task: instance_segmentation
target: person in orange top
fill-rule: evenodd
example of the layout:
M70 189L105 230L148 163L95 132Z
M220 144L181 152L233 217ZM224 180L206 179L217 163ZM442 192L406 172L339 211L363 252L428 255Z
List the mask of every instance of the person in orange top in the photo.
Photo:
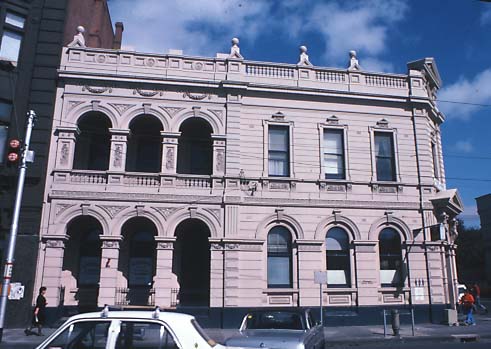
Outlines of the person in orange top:
M474 298L471 293L469 289L466 289L465 293L464 294L461 298L459 302L459 303L463 305L463 310L466 315L466 319L464 323L466 325L474 325L476 324L473 317Z

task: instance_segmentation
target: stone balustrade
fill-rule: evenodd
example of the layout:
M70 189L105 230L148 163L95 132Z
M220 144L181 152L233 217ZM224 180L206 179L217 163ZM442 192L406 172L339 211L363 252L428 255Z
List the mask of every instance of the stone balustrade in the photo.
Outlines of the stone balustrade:
M240 82L251 85L255 84L282 86L293 86L301 88L314 88L318 90L364 92L375 94L403 97L411 96L428 97L425 83L421 75L394 74L369 72L361 70L355 70L328 68L279 63L257 62L233 58L213 58L184 56L171 54L145 54L133 52L74 47L64 48L60 70L60 75L87 74L107 75L116 80L130 77L134 79L150 80L156 83L168 79L180 79L220 83L226 81ZM102 94L106 92L107 88L102 88L89 92Z

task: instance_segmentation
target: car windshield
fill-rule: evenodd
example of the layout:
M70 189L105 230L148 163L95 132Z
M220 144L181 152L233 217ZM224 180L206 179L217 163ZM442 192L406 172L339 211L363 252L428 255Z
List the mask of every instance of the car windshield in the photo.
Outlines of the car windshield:
M267 312L251 313L246 316L246 329L280 329L301 330L305 330L302 322L301 315L297 313L281 311L282 312Z
M198 322L194 319L190 321L194 327L201 336L211 347L214 347L216 344L216 342L208 336L208 335L201 327Z

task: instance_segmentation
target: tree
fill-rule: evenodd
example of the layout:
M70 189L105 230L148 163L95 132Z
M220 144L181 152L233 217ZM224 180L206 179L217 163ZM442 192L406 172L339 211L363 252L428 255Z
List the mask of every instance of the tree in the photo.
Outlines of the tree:
M459 218L458 231L458 236L454 243L457 245L456 257L458 276L458 278L461 283L470 283L484 279L484 256L485 258L483 238L480 228L466 228L463 220Z

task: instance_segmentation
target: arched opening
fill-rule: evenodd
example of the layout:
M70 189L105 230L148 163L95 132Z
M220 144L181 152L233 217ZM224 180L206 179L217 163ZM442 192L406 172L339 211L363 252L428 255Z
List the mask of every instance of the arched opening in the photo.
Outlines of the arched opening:
M130 136L128 141L126 165L126 171L133 172L159 173L161 171L162 145L162 139L161 132L163 129L161 122L157 118L150 115L141 115L133 120L130 125Z
M288 229L282 226L273 227L268 234L267 241L267 272L268 288L289 288L293 287L292 256L292 241L291 234Z
M402 252L401 241L399 233L394 228L384 228L379 235L379 246L380 268L380 281L382 286L395 287L402 286L404 278L404 274Z
M104 171L109 168L109 164L111 144L111 136L109 130L112 126L110 120L103 114L99 112L89 112L82 116L79 120L77 124L79 131L76 141L73 168L83 170L95 170Z
M80 312L91 311L97 309L97 305L101 266L101 243L100 236L103 230L101 224L94 218L90 216L82 216L74 219L67 225L67 234L69 238L66 244L63 263L63 285L65 288L65 299L75 290L75 300ZM67 299L67 305L70 305L70 299Z
M177 173L183 174L212 175L213 156L213 145L211 135L213 131L208 122L200 118L191 118L184 121L181 125L179 130L181 134L179 138L178 148L177 169Z
M180 223L177 227L175 232L176 240L173 261L173 272L176 276L180 286L179 293L179 306L209 306L210 292L210 242L209 244L210 231L205 223L197 219L189 219Z
M157 230L153 222L143 217L136 217L129 220L123 225L122 230L123 241L120 254L119 269L123 274L127 281L127 288L122 288L117 290L117 302L120 305L154 305L154 297L153 280L156 273L156 244L155 237L157 234Z
M344 229L337 227L333 227L327 232L325 244L326 250L326 259L327 283L329 287L349 287L351 283L350 253L349 236Z

